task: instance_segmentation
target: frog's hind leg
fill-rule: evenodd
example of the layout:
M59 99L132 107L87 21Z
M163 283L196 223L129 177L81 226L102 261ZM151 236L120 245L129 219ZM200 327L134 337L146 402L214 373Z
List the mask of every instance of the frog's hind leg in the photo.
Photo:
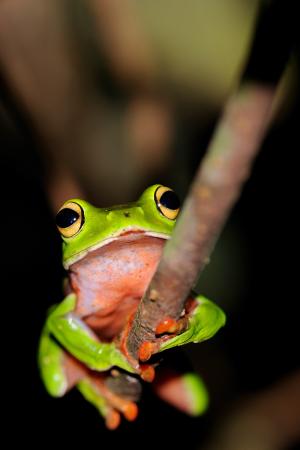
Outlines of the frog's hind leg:
M104 396L100 394L98 387L93 383L91 379L87 377L87 378L81 380L77 385L78 390L80 391L84 398L96 408L105 421L107 428L114 429L118 427L120 423L121 419L120 412L110 406L107 402Z
M81 363L64 351L60 345L52 338L46 325L42 331L38 352L38 361L42 380L49 394L55 397L61 397L77 383L85 374L87 370Z
M153 384L153 389L160 398L185 413L192 416L197 416L202 414L207 410L209 399L207 390L200 376L193 372L179 373L170 368L165 368L159 375Z
M55 397L63 396L67 390L68 385L66 376L63 367L64 352L62 349L50 336L47 326L44 326L40 339L38 353L38 361L41 377L49 394Z
M110 372L97 372L91 370L64 350L51 336L46 325L42 332L39 345L38 358L41 376L48 393L54 397L61 397L68 391L74 387L78 389L86 400L95 406L105 421L108 428L113 429L119 425L121 418L121 414L129 421L133 420L137 417L138 411L136 403L128 399L121 397L110 390L104 381L110 376Z

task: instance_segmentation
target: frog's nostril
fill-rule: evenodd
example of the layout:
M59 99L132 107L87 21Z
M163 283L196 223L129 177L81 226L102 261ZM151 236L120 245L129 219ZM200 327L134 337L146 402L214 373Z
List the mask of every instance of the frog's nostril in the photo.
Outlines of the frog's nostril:
M129 218L130 217L130 213L128 212L124 212L123 215L124 213L124 217Z

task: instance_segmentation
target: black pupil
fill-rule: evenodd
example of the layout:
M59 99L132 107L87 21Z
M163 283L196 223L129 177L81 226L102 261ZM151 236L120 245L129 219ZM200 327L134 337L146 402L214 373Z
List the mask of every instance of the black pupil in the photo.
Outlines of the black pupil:
M180 202L178 197L175 193L174 191L167 191L163 193L159 201L160 204L165 207L172 210L177 210L180 206Z
M70 226L75 223L78 219L79 217L79 213L69 208L65 208L58 212L58 213L56 217L56 225L61 228L66 228Z

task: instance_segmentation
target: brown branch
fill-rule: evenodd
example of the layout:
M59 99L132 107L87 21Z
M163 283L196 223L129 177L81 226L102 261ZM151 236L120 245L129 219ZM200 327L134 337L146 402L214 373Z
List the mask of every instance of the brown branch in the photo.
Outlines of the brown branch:
M227 103L206 155L196 176L171 240L167 243L157 270L139 306L126 344L128 352L136 363L138 357L138 350L144 341L155 341L155 327L167 316L178 319L183 309L186 299L197 278L207 263L217 238L248 177L252 165L270 121L272 107L275 96L276 87L290 54L293 45L295 8L274 0L268 4L263 3L258 19L244 75L246 79L264 80L264 83L242 82L240 87ZM278 33L283 19L292 24L286 34ZM274 53L273 48L281 49Z
M229 213L240 194L242 187L248 176L254 159L259 150L261 142L270 121L272 104L275 96L275 88L249 83L241 86L237 92L229 101L209 147L206 155L196 176L171 240L166 245L157 270L140 304L127 340L127 350L136 361L139 347L143 341L155 341L155 329L159 322L166 316L178 319L183 309L186 299L198 276L207 263L211 252Z

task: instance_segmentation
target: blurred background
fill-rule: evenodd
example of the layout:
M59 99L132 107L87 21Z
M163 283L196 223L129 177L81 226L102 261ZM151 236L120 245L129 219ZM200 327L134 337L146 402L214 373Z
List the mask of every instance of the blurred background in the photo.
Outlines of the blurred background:
M183 201L228 96L237 85L245 63L261 5L258 0L162 0L0 0L0 118L2 267L2 346L4 353L3 411L14 430L9 439L31 445L102 445L138 447L142 445L181 447L181 442L193 449L267 450L300 448L300 396L298 295L295 258L297 238L295 227L296 208L299 204L297 193L296 156L299 149L299 49L296 45L279 90L276 116L254 167L251 177L222 234L207 268L198 283L198 290L223 307L228 317L227 326L213 339L201 345L186 347L184 356L203 377L210 391L211 405L207 415L196 419L185 416L153 396L149 386L145 386L137 422L123 424L117 431L109 432L95 410L73 391L60 400L49 397L40 381L36 360L37 345L47 308L62 299L61 243L53 221L57 210L67 198L82 197L100 207L136 200L142 191L153 182L173 187ZM288 3L278 1L280 14L277 18L279 37L286 26ZM265 63L281 52L275 45L271 54L263 55ZM262 69L254 65L254 72L266 82Z

